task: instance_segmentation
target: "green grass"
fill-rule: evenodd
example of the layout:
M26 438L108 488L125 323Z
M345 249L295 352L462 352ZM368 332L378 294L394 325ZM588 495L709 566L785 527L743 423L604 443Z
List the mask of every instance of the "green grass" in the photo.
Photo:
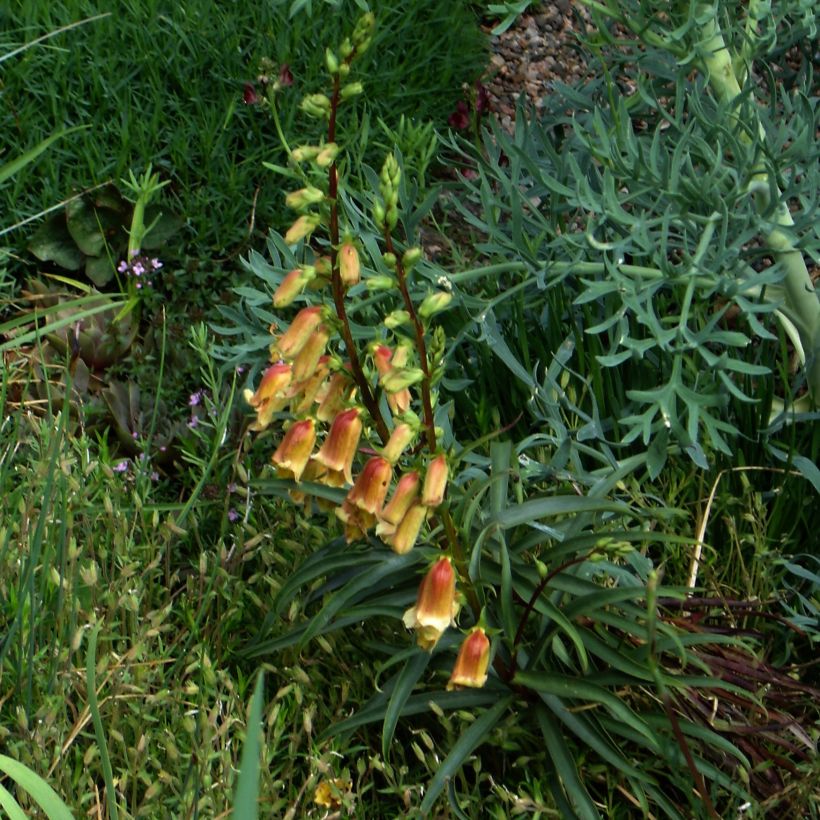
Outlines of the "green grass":
M201 0L167 4L153 0L126 0L108 17L60 35L0 66L0 130L6 155L21 153L58 129L76 125L91 126L40 158L32 172L20 176L0 193L0 207L6 223L48 207L76 192L142 169L150 162L170 184L166 204L188 219L188 229L178 253L200 258L212 272L248 246L248 226L253 216L260 235L283 218L280 180L262 168L262 162L281 159L271 120L260 108L242 105L243 84L255 80L261 58L291 65L296 84L281 95L285 125L292 125L300 95L318 89L324 81L316 54L340 38L360 12L352 1L335 10L288 18L285 3L217 4ZM406 4L393 1L378 5L380 29L363 67L366 90L359 112L395 126L402 114L444 125L464 82L474 82L486 60L484 40L467 3L442 4L429 0ZM102 10L98 3L83 0L57 4L13 2L0 9L0 43L8 49Z

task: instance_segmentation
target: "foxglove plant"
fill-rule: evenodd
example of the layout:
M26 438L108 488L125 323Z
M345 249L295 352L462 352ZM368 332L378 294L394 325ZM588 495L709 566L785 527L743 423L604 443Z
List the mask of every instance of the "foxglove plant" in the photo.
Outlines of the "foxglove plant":
M351 36L324 55L331 89L305 95L301 110L328 123L323 142L291 148L275 121L290 161L288 168L270 166L297 184L284 200L296 217L284 236L270 235L271 265L253 254L248 267L266 283L266 292L241 289L253 313L269 324L269 335L235 348L242 356L266 346L270 358L257 387L244 394L255 415L249 429L273 433L274 481L256 480L251 488L287 492L308 517L329 509L330 526L343 533L306 560L283 584L248 656L259 657L379 614L414 631L417 648L396 648L398 671L367 706L332 731L349 731L374 720L383 720L382 748L386 756L399 718L429 709L474 709L478 713L440 764L420 804L428 812L469 754L503 723L536 728L555 769L554 800L566 816L597 817L595 772L576 762L575 741L606 763L633 802L669 817L689 817L694 806L718 817L704 771L730 811L749 797L741 785L749 761L718 733L685 717L691 690L727 686L699 674L703 667L685 646L708 646L712 637L693 632L684 636L659 613L657 575L637 547L662 540L641 514L610 494L626 495L621 479L639 462L614 460L584 476L588 495L567 471L551 468L547 437L536 432L514 447L498 429L484 439L462 444L451 427L452 391L461 382L447 366L469 330L468 309L478 309L478 325L487 318L487 304L459 288L459 282L499 275L498 265L451 277L426 261L414 240L424 208L413 210L399 157L388 154L379 173L365 174L372 188L361 193L346 186L344 148L337 141L337 117L364 88L352 78L357 59L371 43L375 21L369 13L360 20ZM329 575L327 584L301 600L304 607L319 606L307 623L271 639L271 627L313 581ZM444 682L440 690L413 694L426 670ZM645 769L631 762L639 749L650 762Z

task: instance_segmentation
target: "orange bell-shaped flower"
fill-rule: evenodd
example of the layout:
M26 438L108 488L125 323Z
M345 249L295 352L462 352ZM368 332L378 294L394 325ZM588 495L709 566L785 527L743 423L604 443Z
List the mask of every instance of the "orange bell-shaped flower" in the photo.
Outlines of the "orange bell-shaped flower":
M455 625L455 617L458 608L455 598L455 574L450 559L445 557L438 560L430 569L421 583L418 591L416 604L404 613L403 622L407 628L416 630L418 646L427 651L432 650L448 626Z
M250 390L245 391L245 398L249 405L255 409L258 417L250 429L259 431L268 428L274 414L284 408L288 402L287 390L292 378L292 366L284 363L277 363L266 369L258 388L253 394Z
M490 649L490 642L482 628L477 627L468 634L461 646L447 686L448 690L458 687L482 688L488 678L488 672Z
M441 454L432 459L428 467L422 493L422 504L428 507L438 507L443 501L448 478L448 467L446 457Z
M392 468L389 462L380 456L374 456L368 460L347 496L347 500L359 509L374 517L380 513L387 494L392 476Z
M298 484L310 458L316 438L314 419L298 421L291 425L273 456L271 461L277 466L277 472L280 477L293 478Z
M338 413L333 422L330 431L321 448L315 457L316 461L326 467L328 471L342 474L347 483L353 483L352 472L352 465L362 432L362 424L357 407Z
M322 315L322 306L313 306L304 308L298 312L290 326L279 338L275 344L275 348L284 359L291 359L297 355L307 343L313 333L321 323Z
M358 251L352 242L344 242L339 249L339 268L341 281L347 288L356 284L360 281L360 263Z

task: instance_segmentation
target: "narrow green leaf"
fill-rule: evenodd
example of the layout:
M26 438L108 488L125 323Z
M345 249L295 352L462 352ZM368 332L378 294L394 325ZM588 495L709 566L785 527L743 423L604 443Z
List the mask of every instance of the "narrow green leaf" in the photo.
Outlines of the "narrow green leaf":
M235 792L232 815L235 820L255 820L258 816L258 802L260 763L260 740L263 704L264 700L264 672L260 669L251 702L246 738L241 757L240 769Z
M448 755L442 762L433 778L430 782L420 808L422 813L426 814L430 811L449 780L461 767L466 759L487 737L500 720L513 701L513 696L506 696L474 720L452 747Z
M389 575L403 572L419 560L418 550L402 555L391 555L380 563L366 567L352 580L339 590L333 593L323 608L313 617L303 635L301 645L306 644L340 612L349 604L355 603L358 596L370 589L377 589L380 582L385 581Z
M86 661L86 677L88 704L94 727L96 741L100 755L106 789L106 801L109 820L118 820L118 809L116 801L116 791L114 785L112 769L103 726L97 700L96 685L96 653L97 639L100 628L98 623L91 631L88 642Z
M42 153L52 144L63 137L71 133L91 127L88 125L79 125L59 132L48 137L39 143L28 151L0 167L0 184L20 170L35 159Z

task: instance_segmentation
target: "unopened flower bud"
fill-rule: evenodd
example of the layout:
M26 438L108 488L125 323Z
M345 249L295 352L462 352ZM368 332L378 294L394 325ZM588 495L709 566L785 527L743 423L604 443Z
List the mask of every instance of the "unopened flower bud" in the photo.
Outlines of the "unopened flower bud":
M382 204L376 201L373 206L373 218L375 223L378 228L383 228L385 223L385 210Z
M330 337L329 331L325 325L320 325L310 336L307 341L294 360L293 365L293 378L298 381L302 381L313 375L317 368Z
M362 82L355 82L353 83L348 83L342 87L340 95L342 100L345 100L363 93L364 88Z
M320 202L324 199L324 193L319 189L313 186L307 186L307 187L288 193L285 198L286 206L290 208L298 210Z
M322 306L310 306L302 309L294 318L290 326L275 343L275 348L283 358L294 358L307 343L311 335L318 327L322 319Z
M299 217L288 230L285 235L284 240L286 244L291 245L308 236L319 226L321 219L318 215L310 214L306 214Z
M418 368L399 368L393 367L388 374L384 376L381 380L382 385L387 392L392 393L396 393L409 387L423 380L424 376L424 372Z
M315 274L307 269L296 268L288 273L282 281L275 292L273 298L273 304L275 308L282 308L290 305L301 292L306 284L312 279Z
M322 146L314 146L302 145L294 149L291 153L291 158L296 162L301 162L315 159L322 150Z
M333 143L327 143L317 155L315 159L317 165L322 168L330 166L336 158L339 152L339 147L335 142Z
M331 106L331 101L325 94L311 94L303 98L301 102L300 107L307 115L318 117L326 117L330 114Z
M406 270L410 270L414 266L415 266L422 257L422 250L418 247L411 247L405 251L402 257L402 263Z
M316 276L329 277L332 271L331 260L329 256L325 255L318 257L315 261Z
M354 48L352 43L349 37L346 37L343 41L339 47L339 53L342 58L345 59L351 55Z
M395 285L395 281L392 277L385 275L375 275L365 280L365 284L368 290L373 292L392 289Z
M336 74L339 70L339 61L337 57L331 49L327 47L325 54L326 65L327 69L330 74Z
M367 12L358 20L351 37L352 42L358 53L362 53L367 47L372 39L376 23L375 15L371 12Z
M277 466L277 474L281 477L293 478L296 482L300 482L303 473L311 455L315 441L315 425L313 419L300 420L291 425L273 456L271 461Z
M384 539L398 555L405 554L411 550L417 541L421 528L426 518L427 508L419 504L414 504L407 512L393 533L387 535Z
M390 500L381 512L380 521L376 532L378 536L392 535L410 508L417 499L421 482L420 476L417 471L411 471L402 476L398 483Z
M416 431L407 423L401 422L395 426L386 445L382 451L382 455L393 464L397 463L404 451L412 442L416 435Z
M428 507L437 507L443 502L448 478L448 467L445 455L441 454L432 459L429 465L426 473L422 495L422 504Z
M417 643L424 650L431 652L448 626L455 625L455 616L457 612L457 604L455 598L455 574L450 559L445 557L438 560L430 569L421 583L418 591L416 604L405 612L403 619L406 628L417 630Z
M446 309L449 305L453 298L452 294L444 291L440 291L430 294L424 299L419 307L418 312L422 318L429 318L435 314Z
M346 241L341 246L339 250L339 263L340 277L343 284L347 287L353 286L359 282L360 278L360 263L358 251L352 242Z
M384 324L386 328L393 329L409 323L411 318L409 313L406 310L401 309L393 311L384 318Z
M471 631L462 643L447 686L448 691L459 686L464 687L481 688L487 682L490 650L490 642L482 628L478 627Z
M397 267L397 260L396 255L390 252L385 252L382 257L385 264L390 270L395 271Z

